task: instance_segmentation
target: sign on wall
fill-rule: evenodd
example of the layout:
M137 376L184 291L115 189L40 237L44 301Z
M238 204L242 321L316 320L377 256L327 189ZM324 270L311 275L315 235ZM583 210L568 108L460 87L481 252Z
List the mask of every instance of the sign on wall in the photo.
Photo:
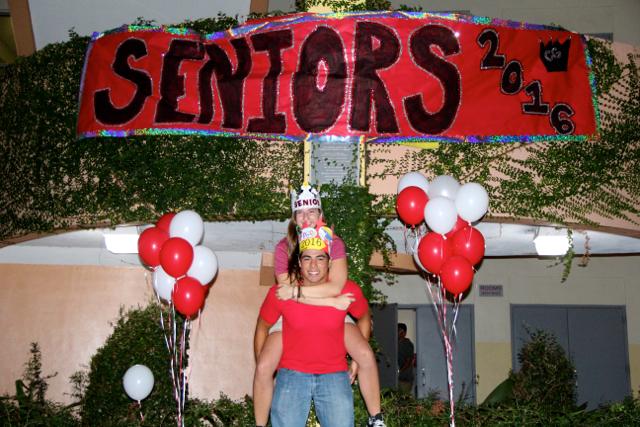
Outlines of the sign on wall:
M299 14L253 22L229 31L202 36L180 29L132 26L93 36L87 54L82 83L78 133L82 137L164 133L230 135L299 141L310 135L362 136L371 141L525 141L586 138L596 132L596 116L583 39L578 34L545 27L479 17L405 12L368 13L355 14Z

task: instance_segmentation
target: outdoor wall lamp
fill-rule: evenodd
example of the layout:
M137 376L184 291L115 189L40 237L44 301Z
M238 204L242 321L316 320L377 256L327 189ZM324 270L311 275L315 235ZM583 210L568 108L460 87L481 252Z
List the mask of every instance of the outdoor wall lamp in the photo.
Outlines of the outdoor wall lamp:
M118 226L114 229L107 229L103 230L104 242L107 250L115 254L134 254L138 253L138 241L139 233L138 226Z
M566 254L570 245L567 229L563 228L543 227L538 227L535 233L533 242L535 246L536 252L539 256L560 256Z

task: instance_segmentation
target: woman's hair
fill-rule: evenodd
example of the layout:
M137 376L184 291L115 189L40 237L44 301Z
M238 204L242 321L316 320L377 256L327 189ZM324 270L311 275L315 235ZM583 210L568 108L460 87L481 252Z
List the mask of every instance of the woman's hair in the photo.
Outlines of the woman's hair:
M288 273L290 282L293 283L299 282L302 280L302 276L299 261L300 253L299 246L297 243L289 257L288 262Z
M295 221L295 216L292 216L289 223L286 237L287 241L288 268L289 282L294 283L299 280L300 273L298 261L297 259L299 254L297 225Z
M290 220L288 226L286 240L287 238L287 248L288 260L291 260L292 254L295 248L298 244L298 236L297 225L295 219L295 213Z

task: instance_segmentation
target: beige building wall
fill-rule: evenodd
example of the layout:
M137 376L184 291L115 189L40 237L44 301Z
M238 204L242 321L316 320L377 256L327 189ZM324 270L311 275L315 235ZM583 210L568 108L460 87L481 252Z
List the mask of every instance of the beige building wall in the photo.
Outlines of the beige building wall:
M62 402L70 402L69 375L88 366L91 357L109 336L120 309L144 305L152 295L148 272L141 267L71 266L0 264L0 322L4 332L0 338L0 393L14 393L14 380L20 378L29 355L29 342L37 341L42 349L44 374L59 372L50 382L49 398ZM640 287L637 279L640 275L640 256L593 257L585 269L574 265L566 284L560 283L561 266L549 268L553 261L533 259L486 259L476 275L472 291L464 303L474 304L475 340L478 401L482 401L495 386L505 379L511 366L510 304L561 304L626 305L631 387L636 393L640 388ZM253 369L252 340L257 311L269 287L259 285L259 270L221 270L209 294L201 318L193 323L191 342L191 360L190 385L193 396L214 400L222 392L236 400L250 393ZM392 286L378 285L391 301L403 304L429 304L423 280L414 274L398 277L398 283ZM502 284L504 297L478 297L478 284Z
M502 381L507 377L512 362L511 345L510 304L606 305L622 305L626 307L631 384L632 390L637 393L640 388L640 281L640 256L621 256L617 257L593 257L587 267L579 267L575 259L569 279L564 283L560 283L562 266L549 267L554 261L528 258L500 259L485 259L474 279L472 290L464 303L474 305L475 351L476 372L478 376L477 397L479 403ZM385 285L377 286L389 297L389 301L401 304L430 304L423 280L416 275L398 276L398 283L390 287ZM503 297L479 297L478 284L499 284L503 286Z
M150 274L141 267L62 266L48 265L0 264L0 322L3 332L0 338L0 393L15 393L15 380L21 378L29 354L30 342L38 342L41 349L44 374L59 373L49 380L48 398L61 402L70 402L71 385L68 378L76 371L86 368L98 348L102 346L113 330L112 324L118 317L119 309L146 305L153 293L149 282ZM236 400L250 393L254 368L253 353L253 333L257 314L268 287L258 285L259 270L221 270L207 298L205 308L200 319L193 322L191 349L190 391L195 396L210 400L218 397L221 392Z

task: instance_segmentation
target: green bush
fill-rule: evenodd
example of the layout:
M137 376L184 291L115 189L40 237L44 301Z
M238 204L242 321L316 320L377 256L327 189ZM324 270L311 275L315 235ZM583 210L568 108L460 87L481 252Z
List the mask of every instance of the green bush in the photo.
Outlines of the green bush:
M113 333L91 359L88 383L84 396L81 412L82 424L86 426L135 426L139 425L154 426L175 424L175 417L177 405L173 398L173 387L171 382L169 357L160 323L160 307L153 302L145 308L132 310L121 314L115 325ZM141 402L141 407L127 396L122 384L123 376L128 368L136 364L143 364L153 372L155 381L154 387L150 395ZM140 413L144 414L144 422L141 421ZM187 366L188 360L183 365Z
M0 397L0 426L40 426L73 427L78 426L79 422L73 412L74 405L65 406L46 400L46 391L48 387L47 380L57 374L42 376L41 352L37 343L32 343L30 351L31 356L25 366L23 377L15 382L16 392L14 396L4 395Z
M570 409L575 406L577 394L575 368L556 339L554 335L545 331L540 330L530 333L530 341L523 346L518 355L518 359L521 367L519 372L511 372L509 377L513 384L513 397L517 404L530 404L556 408L560 410Z
M159 337L151 338L153 326L159 309L155 304L146 308L134 310L121 316L112 335L92 360L92 369L88 377L94 380L87 391L82 412L82 421L75 417L72 409L76 404L65 406L46 400L47 379L51 377L42 375L38 344L32 344L31 357L27 363L23 379L16 381L16 396L0 396L0 426L52 426L57 427L98 426L175 426L175 407L168 382L168 372L158 372L154 369L156 385L151 395L143 401L144 423L140 421L138 408L124 393L119 372L127 363L117 359L129 349L131 353L149 353L151 358L143 363L149 365L169 363L161 340L157 349L151 341ZM582 408L569 409L558 406L542 406L534 402L518 402L513 400L497 404L480 406L461 404L456 406L456 425L464 426L640 426L640 400L629 397L622 402L604 406L592 411L586 411ZM435 394L420 400L394 390L382 390L382 407L388 427L427 426L444 426L449 424L449 405ZM184 418L186 427L250 427L254 425L252 399L248 396L236 401L223 394L215 402L189 398L186 404ZM355 426L362 426L366 424L367 412L356 385L354 386ZM97 386L95 378L110 378ZM78 385L78 374L71 380ZM308 425L313 425L313 414Z

